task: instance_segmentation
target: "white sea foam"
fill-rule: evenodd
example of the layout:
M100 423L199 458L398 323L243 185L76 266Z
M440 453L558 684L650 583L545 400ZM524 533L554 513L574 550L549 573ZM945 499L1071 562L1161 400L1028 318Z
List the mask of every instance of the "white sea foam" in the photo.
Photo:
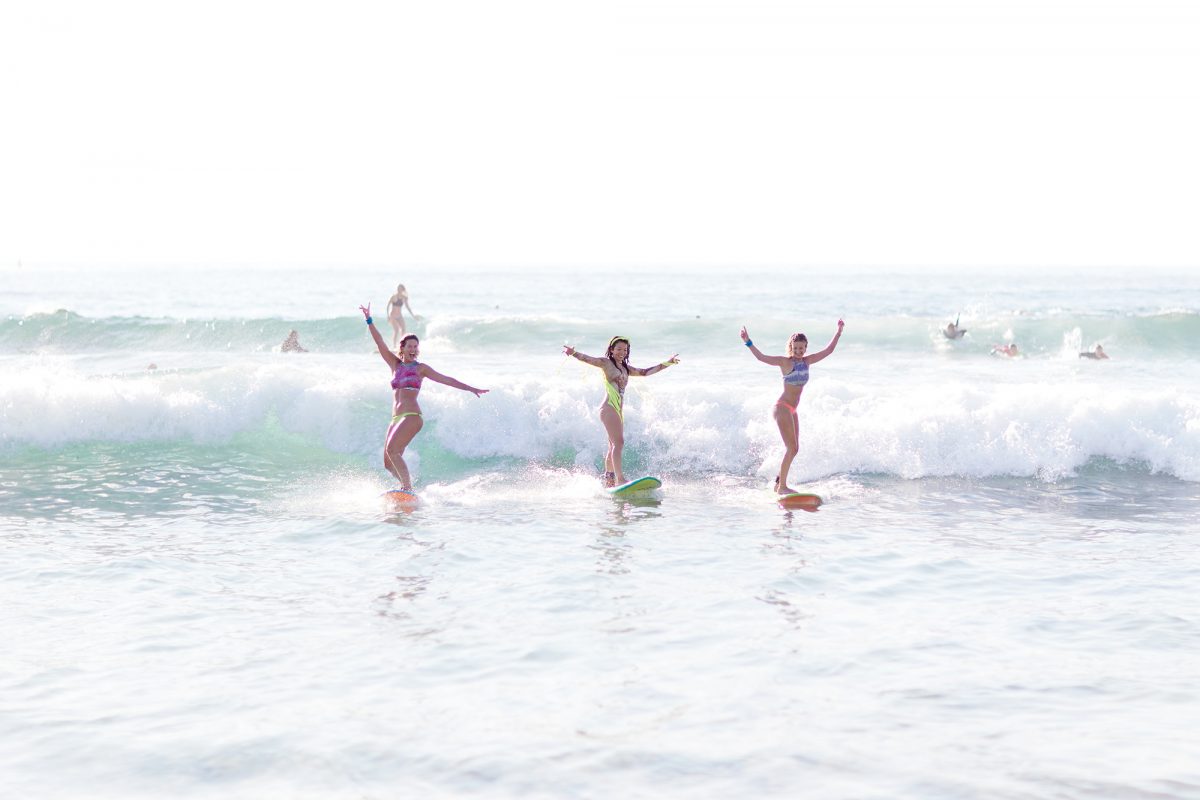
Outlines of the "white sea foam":
M807 480L838 473L881 473L905 477L1017 475L1052 479L1071 474L1096 457L1200 481L1200 400L1178 388L1147 390L1072 377L1050 386L1041 383L903 382L881 385L824 377L810 385L799 407L801 451L793 470ZM256 434L273 425L333 452L375 458L391 404L378 369L346 370L332 362L282 363L277 361L163 374L89 376L60 361L44 361L15 375L0 388L0 442L54 448L77 442L183 441L220 446L243 433ZM416 442L414 457L425 448L425 440L466 461L500 458L532 463L559 462L565 456L581 467L597 464L606 440L595 413L602 397L599 383L570 374L518 378L480 398L428 383L422 399L427 429ZM773 382L715 387L678 373L675 380L633 381L627 397L626 447L658 471L686 474L773 474L783 449L771 412L776 397Z

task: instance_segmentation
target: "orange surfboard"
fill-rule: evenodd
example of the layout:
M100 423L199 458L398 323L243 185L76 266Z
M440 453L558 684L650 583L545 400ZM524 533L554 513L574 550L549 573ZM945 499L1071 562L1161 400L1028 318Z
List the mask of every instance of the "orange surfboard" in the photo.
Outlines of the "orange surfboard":
M414 493L402 490L390 490L381 495L386 505L394 509L410 511L416 507L419 503L419 499Z
M823 502L822 498L817 495L809 493L790 493L792 494L781 495L777 497L777 502L779 506L785 509L796 509L808 511L816 511Z

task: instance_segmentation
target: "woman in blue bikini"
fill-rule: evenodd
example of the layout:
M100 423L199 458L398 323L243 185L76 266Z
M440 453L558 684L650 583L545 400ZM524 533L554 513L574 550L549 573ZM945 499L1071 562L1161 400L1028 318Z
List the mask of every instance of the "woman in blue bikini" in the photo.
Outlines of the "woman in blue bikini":
M630 376L647 376L655 374L678 362L678 353L656 366L642 369L630 366L628 362L630 344L627 338L616 336L611 339L604 358L589 356L568 345L564 345L564 353L586 363L601 369L604 373L606 397L599 410L599 415L608 436L608 447L605 458L604 484L609 487L625 483L622 467L623 445L623 394Z
M384 466L400 481L402 491L412 490L410 475L402 456L405 449L423 426L422 414L417 399L423 379L427 378L438 383L474 393L477 397L489 391L472 387L450 377L442 375L427 365L416 361L419 354L419 338L412 334L402 337L398 354L391 352L373 323L369 305L360 307L371 335L381 355L393 373L391 385L394 390L393 415L386 435L384 449Z
M843 331L844 323L839 318L837 331L824 349L811 355L805 355L808 344L807 337L801 333L794 334L789 340L786 350L787 356L769 356L762 353L753 343L745 327L741 327L740 336L755 358L764 363L779 367L783 375L783 391L774 408L774 418L778 426L785 448L780 470L775 482L775 489L778 494L790 494L794 492L787 484L790 467L798 451L798 419L796 410L805 385L809 378L809 366L822 360L833 352Z

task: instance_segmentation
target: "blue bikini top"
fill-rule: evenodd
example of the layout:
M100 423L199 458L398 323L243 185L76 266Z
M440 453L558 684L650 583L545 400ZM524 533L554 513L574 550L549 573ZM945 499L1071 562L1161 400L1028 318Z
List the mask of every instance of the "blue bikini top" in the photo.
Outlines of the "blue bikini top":
M793 361L793 367L791 371L783 376L784 385L793 386L803 386L809 381L809 370L808 365L804 360Z

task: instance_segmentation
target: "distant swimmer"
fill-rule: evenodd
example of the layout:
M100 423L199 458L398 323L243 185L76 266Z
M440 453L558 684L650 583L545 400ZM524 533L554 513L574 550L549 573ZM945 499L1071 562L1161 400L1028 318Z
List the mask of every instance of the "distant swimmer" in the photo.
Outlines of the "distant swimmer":
M402 309L407 308L415 321L422 318L411 309L407 292L403 284L398 284L396 291L389 299L386 310L389 322L393 329L393 337L392 344L393 348L398 347L398 341L407 331Z
M1110 358L1103 349L1102 344L1096 344L1094 350L1090 351L1084 351L1079 353L1079 358L1082 358L1098 360L1106 360Z
M968 330L963 328L958 328L959 320L957 316L955 321L951 323L948 323L943 332L944 336L948 339L953 340L961 338Z
M1000 344L994 345L991 351L992 355L998 355L1013 358L1021 355L1016 344L1014 343L1006 345Z
M298 332L292 329L280 346L280 352L308 352L307 349L302 347L298 341Z
M410 473L403 459L404 450L423 426L422 413L417 398L424 378L480 396L490 390L475 388L437 372L427 365L416 361L419 354L419 338L411 333L401 340L399 354L389 351L382 336L374 325L369 305L360 307L371 335L382 357L393 372L391 386L394 391L393 415L386 433L383 458L385 468L395 476L405 492L412 492Z
M629 365L628 360L631 348L629 339L615 335L609 342L604 358L589 356L568 345L563 345L565 354L602 370L605 382L606 396L599 409L599 416L608 437L608 447L605 458L604 485L610 487L626 483L622 468L623 446L624 442L623 433L624 392L630 376L649 376L665 370L669 366L679 363L678 353L657 365L647 368L637 368Z
M791 336L786 346L786 356L771 356L763 354L753 343L745 327L740 330L741 338L754 357L761 362L779 367L783 378L783 390L773 409L773 415L779 429L785 448L778 476L775 481L775 490L779 495L796 493L787 485L791 465L798 452L798 422L797 407L805 386L809 379L809 366L822 360L833 352L843 332L844 322L839 319L836 332L825 348L811 355L806 355L808 340L804 333L797 333Z

